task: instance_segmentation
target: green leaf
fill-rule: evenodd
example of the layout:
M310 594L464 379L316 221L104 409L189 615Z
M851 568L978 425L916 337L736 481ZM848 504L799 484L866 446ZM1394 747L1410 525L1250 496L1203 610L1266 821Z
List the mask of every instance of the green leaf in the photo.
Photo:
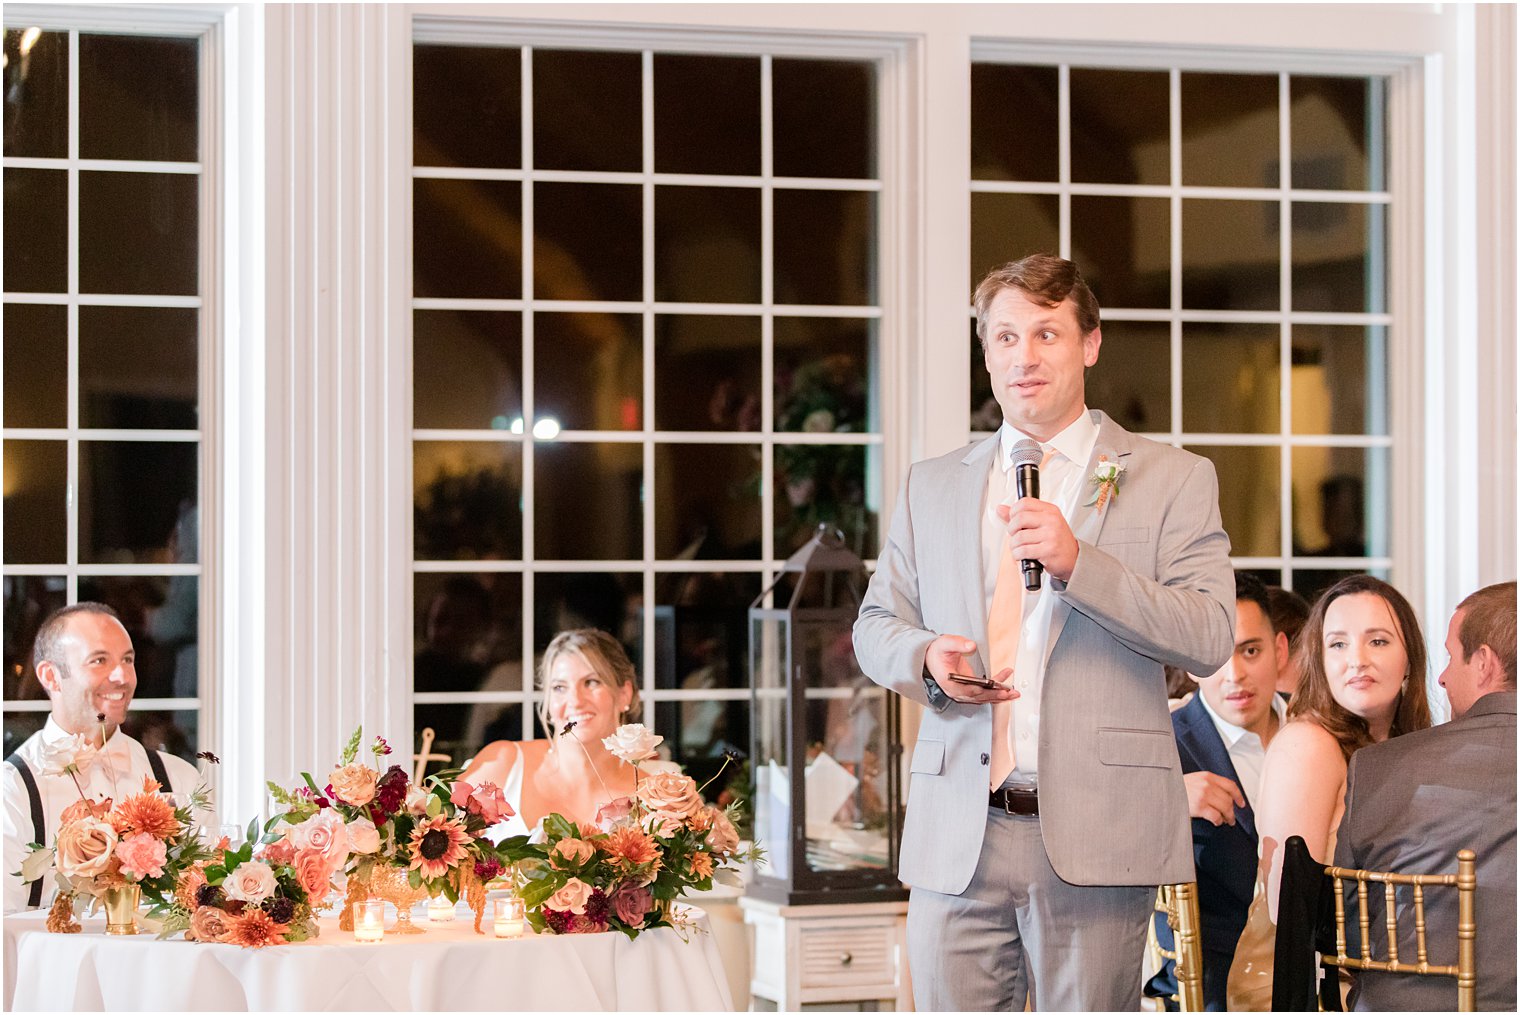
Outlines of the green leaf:
M437 795L430 795L427 802L426 809L427 817L432 818L439 816L442 812L445 800Z
M347 765L352 763L356 759L362 737L362 732L363 728L362 725L356 729L342 752L341 761L341 765Z
M257 842L260 837L260 827L258 818L254 817L250 822L246 831L245 840L248 845Z
M535 931L540 934L550 932L547 923L541 912L534 910L529 910L526 915L526 919L529 924L534 927Z
M177 909L168 911L163 917L157 939L162 940L187 930L190 925L190 916L182 910Z
M408 883L411 888L416 889L420 889L422 885L422 878L420 869L411 869L408 874Z
M557 877L552 877L536 883L531 883L523 887L518 893L523 900L526 907L532 909L540 906L564 885L564 879Z
M550 843L560 839L573 838L580 838L579 830L575 823L558 813L552 813L545 818L543 823L546 836Z

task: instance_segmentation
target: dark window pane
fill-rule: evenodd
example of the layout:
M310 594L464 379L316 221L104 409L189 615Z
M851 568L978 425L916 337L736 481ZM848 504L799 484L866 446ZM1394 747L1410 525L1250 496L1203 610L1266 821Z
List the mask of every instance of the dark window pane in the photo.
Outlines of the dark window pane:
M1229 537L1233 556L1277 556L1281 553L1280 461L1281 449L1276 447L1197 446L1186 449L1211 460L1215 465L1218 479L1220 507L1224 528Z
M761 553L760 448L756 445L662 444L655 447L656 517L656 554L663 559L758 559Z
M79 88L79 150L81 158L193 162L199 159L199 40L195 38L159 38L129 35L95 35L82 33L79 38L80 71Z
M475 441L415 441L414 446L414 552L417 560L516 559L522 555L522 447L518 443Z
M196 697L197 689L198 578L194 576L172 576L109 575L79 577L79 599L103 602L116 610L132 641L136 656L137 685L135 698Z
M32 651L38 629L46 618L66 603L66 578L61 575L39 576L17 576L4 576L4 601L3 612L4 634L4 678L3 695L5 700L45 700L48 694L36 678L32 663Z
M1057 67L1004 65L978 63L972 65L971 106L971 169L973 179L1056 182L1059 177L1059 88Z
M415 642L413 689L419 693L477 692L521 692L524 688L522 644L522 576L510 573L453 574L419 573L414 578ZM417 728L433 727L438 750L451 754L456 764L469 759L491 740L521 738L523 704L494 703L422 704L416 705Z
M748 663L748 609L761 592L761 577L758 573L683 572L656 575L656 686L661 689L702 690L747 688L749 684ZM683 726L700 724L707 728L698 746L709 746L716 737L705 735L721 726L709 709L701 706L693 711L682 710ZM747 743L735 742L747 754Z
M90 563L157 563L175 559L175 536L181 529L187 512L193 512L198 492L198 444L189 442L81 441L79 448L80 491L79 534L80 561Z
M415 179L413 215L414 293L415 297L520 298L522 290L521 184L504 181Z
M3 169L4 189L4 289L8 292L64 292L67 287L68 230L67 173L63 171L8 168Z
M1269 202L1226 200L1183 200L1182 297L1185 309L1278 310L1281 304L1280 282L1279 204Z
M145 748L160 751L180 758L194 765L198 749L198 712L194 710L176 710L172 711L131 711L122 726L123 732L140 742ZM196 788L174 786L174 795L178 803L188 802L188 795Z
M760 297L760 191L750 188L664 186L656 188L655 256L656 266L656 299L667 302L759 303Z
M1388 434L1388 329L1380 326L1355 327L1299 324L1292 329L1292 431L1297 434Z
M640 559L643 552L643 487L642 450L638 444L539 442L535 446L535 553L541 559L583 560L592 559Z
M5 157L47 157L62 158L67 156L68 104L68 34L64 32L41 32L23 55L22 44L29 29L5 29L4 34L5 66L3 76L5 95L4 152Z
M1181 78L1182 184L1189 186L1273 187L1279 186L1279 138L1278 77L1273 75L1183 72Z
M776 558L787 558L811 538L821 522L842 530L846 545L861 559L873 558L878 550L877 515L866 499L867 455L879 459L880 449L857 446L819 445L776 445L775 450L774 546Z
M1089 407L1103 410L1123 426L1135 432L1163 433L1171 430L1170 349L1170 325L1159 322L1103 321L1099 361L1088 370L1085 381L1086 402Z
M876 397L877 357L876 322L867 319L777 318L774 325L775 429L779 431L822 433L855 433L880 430Z
M1390 457L1388 448L1294 447L1292 457L1294 554L1298 556L1324 556L1341 557L1386 556L1389 552L1389 521L1391 497L1389 474Z
M195 429L198 424L198 310L191 308L83 307L79 310L79 406L81 426L99 428Z
M590 627L609 633L621 642L636 670L641 670L642 646L642 576L636 572L601 572L567 573L538 572L534 576L534 659L536 665L554 635L567 630Z
M1071 228L1073 259L1079 264L1101 307L1164 308L1170 306L1170 201L1164 198L1080 196L1071 197Z
M198 176L182 174L124 173L82 171L79 175L79 275L81 292L132 294L195 295L198 291Z
M1294 591L1312 604L1335 583L1346 577L1357 574L1369 574L1387 581L1391 579L1390 571L1384 568L1318 569L1307 569L1299 568L1291 572Z
M756 57L672 54L655 54L653 61L655 170L660 173L754 175L760 173L760 60Z
M1376 78L1293 76L1290 80L1290 120L1292 163L1291 186L1297 189L1381 190L1387 187L1384 160L1386 123L1382 112L1386 107L1386 79Z
M1069 75L1071 114L1071 178L1078 183L1169 185L1170 99L1169 74L1165 71L1150 71L1071 68Z
M4 474L4 563L11 564L64 564L66 553L66 481L67 447L65 442L8 439L3 442Z
M780 304L867 305L875 303L876 197L869 192L778 190L774 193L774 230L775 302Z
M49 713L45 711L12 712L7 710L4 714L4 749L8 755L19 747L29 738L45 726Z
M642 170L642 55L636 52L533 50L534 143L533 160L535 168L558 170L638 172Z
M759 431L761 424L761 329L758 317L720 315L659 315L655 322L655 425L658 430Z
M414 427L509 430L514 421L521 422L522 319L519 313L500 312L419 310L414 312L413 355Z
M4 359L3 363L4 423L5 427L65 427L67 422L67 312L64 306L5 303L4 308Z
M1276 325L1250 324L1188 324L1183 325L1183 430L1195 433L1279 433L1281 428L1281 406L1280 331Z
M968 306L975 288L991 270L1032 253L1059 254L1060 201L1056 195L1028 194L971 193L971 276L967 299Z
M772 63L773 113L773 174L783 177L870 178L876 176L876 72L873 64L862 61L813 60L776 58Z
M723 768L725 751L737 749L747 755L749 750L751 704L747 697L739 700L661 701L655 707L657 726L665 740L661 747L670 747L671 760L682 765L686 773L703 784L717 776ZM744 782L735 765L730 764L719 781L712 783L704 792L704 797L715 801L738 780Z
M419 44L413 46L413 157L416 165L513 169L521 166L521 54L518 48L435 45Z
M988 432L997 430L1003 421L1002 411L992 390L989 374L985 364L985 353L976 331L975 319L970 322L970 337L971 349L969 373L970 403L970 414L969 427L971 431Z
M533 189L534 211L534 290L539 299L636 301L642 297L642 201L640 186L569 183L536 183Z
M1298 311L1359 312L1380 313L1386 311L1386 207L1379 204L1339 204L1319 202L1295 202L1292 206L1292 309Z
M535 382L535 420L553 419L560 429L601 430L637 430L643 428L641 319L637 314L569 313L540 312L534 316Z

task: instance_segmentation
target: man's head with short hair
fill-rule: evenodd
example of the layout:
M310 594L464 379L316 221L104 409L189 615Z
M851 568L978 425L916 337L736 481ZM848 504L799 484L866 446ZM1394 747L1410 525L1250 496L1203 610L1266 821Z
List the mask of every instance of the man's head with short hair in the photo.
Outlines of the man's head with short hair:
M994 298L1007 289L1016 289L1032 302L1052 309L1069 298L1073 303L1076 322L1084 336L1100 327L1100 312L1097 300L1074 262L1049 254L1033 254L991 270L977 286L973 298L977 323L977 334L985 350L987 341L987 316Z
M1446 690L1455 718L1465 714L1477 700L1490 693L1516 690L1517 586L1513 580L1483 588L1464 599L1455 610L1450 622L1445 645L1450 658L1438 681Z
M1296 644L1298 636L1308 618L1310 610L1309 603L1296 592L1276 586L1267 586L1273 628L1285 637L1290 650L1279 653L1277 691L1281 694L1291 695L1297 688L1299 675L1293 649Z
M41 624L33 648L33 668L52 701L52 717L67 732L94 735L103 725L108 736L124 721L136 687L135 654L130 637L111 607L97 602L83 602L59 609Z
M1286 648L1286 638L1272 626L1267 590L1261 581L1249 572L1235 571L1236 615L1234 649L1230 658L1210 676L1196 678L1200 693L1211 710L1226 722L1256 734L1265 746L1276 730L1277 722L1273 711L1278 657Z

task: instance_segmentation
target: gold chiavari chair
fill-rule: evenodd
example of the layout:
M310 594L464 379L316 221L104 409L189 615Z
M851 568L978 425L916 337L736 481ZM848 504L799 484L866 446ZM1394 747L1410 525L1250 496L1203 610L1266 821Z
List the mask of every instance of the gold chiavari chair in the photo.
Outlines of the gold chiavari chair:
M1335 917L1335 953L1322 956L1324 965L1360 970L1374 970L1387 973L1456 977L1458 1012L1475 1011L1476 983L1475 949L1476 943L1475 909L1476 877L1476 858L1473 850L1463 849L1457 855L1457 874L1408 874L1328 866L1323 872L1332 885ZM1424 895L1426 887L1455 887L1458 893L1457 965L1433 965L1428 960ZM1384 912L1388 959L1372 959L1368 895L1368 883L1383 884ZM1396 896L1398 886L1409 886L1413 911L1416 953L1412 962L1399 956ZM1360 955L1352 956L1347 953L1346 913L1346 881L1355 881Z
M1175 948L1170 950L1161 947L1152 922L1148 941L1155 967L1159 969L1165 959L1173 961L1178 993L1171 996L1182 1012L1200 1012L1204 1010L1202 983L1202 958L1199 914L1196 882L1158 886L1154 909L1164 914L1172 931ZM1164 1011L1165 1007L1161 998L1156 998L1157 1011Z

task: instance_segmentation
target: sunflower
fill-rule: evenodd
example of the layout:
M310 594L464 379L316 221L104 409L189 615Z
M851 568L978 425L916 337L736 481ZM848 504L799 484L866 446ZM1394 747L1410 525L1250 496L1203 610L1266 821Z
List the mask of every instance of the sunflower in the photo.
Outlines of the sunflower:
M177 833L180 827L171 802L157 794L146 793L130 797L117 806L109 819L119 835L124 836L130 832L145 833L160 839L166 839Z
M239 915L228 920L228 927L226 933L220 940L244 947L254 948L285 943L284 935L288 929L288 925L275 922L270 916L258 907L248 907Z
M659 855L658 847L651 837L636 827L620 826L612 831L598 845L616 861L620 861L629 866L638 866L647 864L658 859Z
M466 847L471 841L471 837L462 826L439 815L416 825L411 833L410 844L412 855L409 869L420 870L422 878L429 880L444 876L467 856Z

